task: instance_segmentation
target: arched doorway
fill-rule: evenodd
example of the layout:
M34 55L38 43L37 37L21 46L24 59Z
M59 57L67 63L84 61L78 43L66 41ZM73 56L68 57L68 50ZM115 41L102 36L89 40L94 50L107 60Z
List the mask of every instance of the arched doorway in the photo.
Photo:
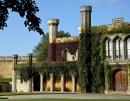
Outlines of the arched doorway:
M113 82L114 86L113 84L113 90L116 91L126 91L127 89L127 78L126 71L122 70L118 70L114 72L113 79L114 80Z

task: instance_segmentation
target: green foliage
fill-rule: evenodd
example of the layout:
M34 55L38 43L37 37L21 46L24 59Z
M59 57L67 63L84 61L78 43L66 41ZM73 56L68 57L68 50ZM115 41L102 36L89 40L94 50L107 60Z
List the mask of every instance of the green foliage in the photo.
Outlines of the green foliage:
M17 67L17 71L20 76L26 81L31 77L37 73L40 73L44 75L49 75L47 74L53 73L58 76L63 75L61 74L70 75L76 76L78 75L78 71L77 62L73 61L53 62L44 62L46 61L42 62L36 63L32 65L32 68L28 67L28 65L26 64L18 64Z
M110 72L110 67L108 63L109 62L104 62L104 70L105 82L105 90L109 89L108 88L108 85Z
M38 62L47 61L48 57L48 53L47 55L48 50L49 36L48 32L45 36L42 36L41 40L38 44L37 47L36 45L33 51L34 56L36 56L36 59Z
M34 56L36 56L37 63L38 62L43 62L48 60L48 49L49 37L49 33L47 33L44 37L43 35L40 41L37 46L36 45L33 51ZM57 34L56 36L57 38L62 37L69 37L70 36L69 32L65 32L62 30L60 30Z
M130 81L130 63L127 64L128 70L128 78Z
M107 29L109 28L105 25L99 26L92 26L91 29L91 33L100 34L98 33L105 34L113 34L118 33L116 34L121 33L127 33L125 34L130 33L130 25L127 23L122 23L121 26L117 27L118 28L113 28L110 30Z
M91 37L90 33L81 33L80 35L79 50L79 54L78 52L79 56L78 54L79 58L78 57L79 61L78 59L79 66L79 84L81 92L85 93L86 92L90 92L91 88L91 74L90 70L91 66Z
M104 61L106 56L105 53L106 55L105 50L105 38L109 37L109 34L102 34L100 37L100 53L101 61Z
M6 21L8 20L9 14L8 10L11 9L12 12L17 12L20 16L20 17L24 18L26 15L26 20L24 21L24 25L29 28L28 29L30 32L31 30L36 31L40 34L40 35L45 33L43 31L40 27L41 19L36 16L36 14L39 10L36 4L35 0L13 0L13 3L12 0L0 0L0 9L1 7L0 12L1 12L0 15L0 29L2 29L3 31L4 27L7 27L7 25Z
M16 68L17 68L17 72L21 78L22 79L25 81L29 80L37 71L38 70L34 67L31 67L27 64L18 64Z
M12 78L0 78L0 82L12 82Z
M91 35L92 48L91 46L92 53L91 56L92 64L91 65L92 79L91 91L93 92L100 93L98 92L103 92L104 88L103 90L104 86L104 75L103 66L101 62L100 53L100 43L99 39L100 41L100 36L102 35L98 34L95 34L91 33L92 37Z

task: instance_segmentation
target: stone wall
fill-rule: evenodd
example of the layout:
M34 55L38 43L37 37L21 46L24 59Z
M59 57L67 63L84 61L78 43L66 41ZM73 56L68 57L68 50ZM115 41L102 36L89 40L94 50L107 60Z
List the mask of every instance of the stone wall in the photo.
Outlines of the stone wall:
M5 56L7 57L3 56L0 56L0 78L12 78L12 69L13 71L12 64L12 56ZM27 62L28 58L27 56L18 56L18 64L25 63ZM34 62L36 60L34 56L33 59Z

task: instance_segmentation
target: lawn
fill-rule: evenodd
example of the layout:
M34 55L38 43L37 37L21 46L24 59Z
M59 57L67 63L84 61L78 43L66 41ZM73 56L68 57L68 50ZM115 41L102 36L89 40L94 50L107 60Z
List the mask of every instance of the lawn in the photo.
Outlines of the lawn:
M113 100L109 99L111 100L105 99L28 99L26 100L8 100L11 101L125 101L123 100L118 100L120 99ZM6 101L5 99L4 101ZM126 99L126 101L127 101L127 100Z

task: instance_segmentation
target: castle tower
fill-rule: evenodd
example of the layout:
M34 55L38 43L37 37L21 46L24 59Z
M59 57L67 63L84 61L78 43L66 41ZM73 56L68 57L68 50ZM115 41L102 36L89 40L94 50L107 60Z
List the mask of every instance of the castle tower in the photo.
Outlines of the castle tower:
M88 31L90 31L91 23L91 18L92 6L82 6L80 7L81 19L81 26L84 31L84 27L85 29L88 28L87 32Z
M58 32L58 27L57 27L59 23L59 19L50 19L48 20L49 30L49 43L53 43L56 37L56 33Z

